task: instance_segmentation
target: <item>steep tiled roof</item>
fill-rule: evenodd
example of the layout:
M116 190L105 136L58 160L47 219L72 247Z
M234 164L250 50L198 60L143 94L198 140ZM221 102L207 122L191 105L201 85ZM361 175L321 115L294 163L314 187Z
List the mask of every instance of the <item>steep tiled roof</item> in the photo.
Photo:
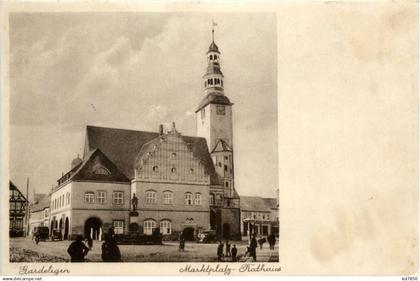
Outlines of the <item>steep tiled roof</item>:
M16 185L11 181L9 181L9 190L15 190L19 193L21 200L26 201L27 201L26 198Z
M216 144L214 149L213 149L212 153L217 152L230 152L233 150L230 147L224 140L220 139Z
M254 196L241 196L240 199L240 206L243 211L248 211L265 212L269 212L271 211L271 207L270 200L267 200L267 198L258 197Z
M117 167L128 179L134 179L134 167L136 158L138 155L142 146L160 135L156 132L150 132L111 128L91 126L87 126L85 150L85 154L94 149L100 149ZM208 150L206 139L198 137L182 136L183 140L190 145L194 156L198 158L204 166L207 172L210 176L210 180L211 184L218 185L220 184L220 180L216 172L215 172L212 160Z
M232 105L233 105L228 98L224 95L219 94L212 92L211 92L204 97L200 103L196 111L194 112L197 112L207 105L210 104Z
M35 212L44 210L45 208L49 207L50 203L50 195L44 194L42 194L43 196L40 200L33 205L31 207L31 212Z
M266 201L266 203L271 207L269 208L276 209L278 208L278 203L277 199L273 198L263 198L264 201Z
M34 196L33 203L35 204L41 200L46 196L47 196L46 194L42 193L35 193Z

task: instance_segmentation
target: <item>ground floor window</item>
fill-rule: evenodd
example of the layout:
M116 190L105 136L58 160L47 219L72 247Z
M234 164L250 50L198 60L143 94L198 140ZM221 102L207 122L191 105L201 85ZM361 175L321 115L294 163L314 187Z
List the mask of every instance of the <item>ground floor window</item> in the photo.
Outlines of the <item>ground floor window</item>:
M167 220L162 220L160 223L160 228L161 234L165 235L170 234L171 234L171 221Z
M144 234L150 235L154 232L153 231L156 227L156 222L153 220L145 220L144 223L144 227L143 225L144 230Z
M115 234L123 234L124 232L124 221L122 220L114 220L113 223L114 230Z

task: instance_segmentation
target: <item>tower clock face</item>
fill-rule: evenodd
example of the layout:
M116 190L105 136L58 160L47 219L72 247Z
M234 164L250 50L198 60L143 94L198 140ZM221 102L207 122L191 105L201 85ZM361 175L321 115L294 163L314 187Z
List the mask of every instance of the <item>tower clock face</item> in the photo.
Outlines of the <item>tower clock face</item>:
M217 108L217 114L220 115L225 115L225 106L221 105L218 105Z

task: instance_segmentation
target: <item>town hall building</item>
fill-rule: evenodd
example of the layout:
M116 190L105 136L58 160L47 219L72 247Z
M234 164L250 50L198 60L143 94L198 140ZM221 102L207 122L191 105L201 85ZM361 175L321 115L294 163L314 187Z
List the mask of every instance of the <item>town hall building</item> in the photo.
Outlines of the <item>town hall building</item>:
M212 230L216 232L217 237L227 239L241 239L241 223L240 198L235 188L232 109L233 104L224 93L224 77L220 65L220 52L213 39L207 53L207 69L203 77L204 95L196 110L196 136L185 136L177 131L175 123L165 131L162 125L157 126L156 132L150 132L91 126L87 126L86 131L83 158L78 157L72 161L70 170L60 178L50 194L50 229L61 229L65 239L69 239L79 234L98 239L113 226L116 234L123 234L135 230L149 235L158 227L163 236L178 237L182 232L187 239L193 239L199 232ZM135 210L133 208L133 198L137 198Z

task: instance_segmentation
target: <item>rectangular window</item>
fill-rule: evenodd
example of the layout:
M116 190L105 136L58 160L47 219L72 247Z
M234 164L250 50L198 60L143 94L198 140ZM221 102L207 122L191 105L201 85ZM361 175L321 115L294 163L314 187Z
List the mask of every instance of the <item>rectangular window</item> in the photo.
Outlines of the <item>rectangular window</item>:
M92 192L86 192L85 195L85 202L91 204L95 203L94 202L94 193Z
M200 193L196 193L195 196L195 205L201 205L201 194Z
M105 204L106 200L106 191L98 191L97 196L97 200L99 204Z
M164 204L173 204L173 193L168 191L169 192L165 192L163 193L164 199Z
M185 205L192 205L193 203L193 195L190 193L185 193Z
M157 196L155 191L146 191L146 204L156 204L157 200Z
M124 193L120 191L114 191L113 194L113 204L120 205L122 205L124 203L123 199L123 195Z
M122 220L114 220L113 223L114 230L115 234L123 234L124 232L124 221Z

